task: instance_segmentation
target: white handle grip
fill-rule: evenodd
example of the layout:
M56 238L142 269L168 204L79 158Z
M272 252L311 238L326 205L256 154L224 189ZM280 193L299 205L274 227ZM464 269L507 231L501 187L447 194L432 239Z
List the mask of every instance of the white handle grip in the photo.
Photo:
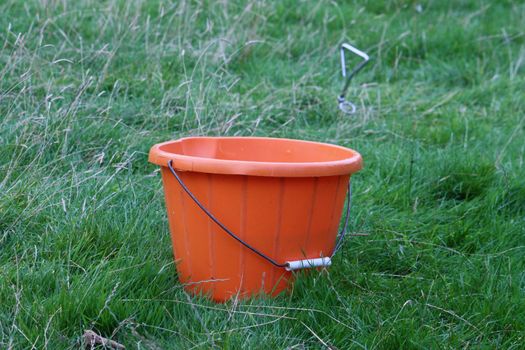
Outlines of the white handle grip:
M286 267L284 268L288 271L292 271L305 268L323 267L332 265L331 264L331 258L329 257L325 257L323 258L307 259L294 261L290 261L286 262Z

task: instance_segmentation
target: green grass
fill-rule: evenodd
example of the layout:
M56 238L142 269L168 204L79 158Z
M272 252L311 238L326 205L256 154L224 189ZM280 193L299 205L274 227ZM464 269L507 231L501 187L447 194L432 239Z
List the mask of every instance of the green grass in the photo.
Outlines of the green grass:
M525 325L525 5L518 1L293 1L91 1L4 1L0 2L0 254L0 349L79 348L83 331L90 328L133 349L187 348L340 349L523 348ZM146 161L148 149L155 143L187 135L211 135L260 135L325 141L355 148L363 155L366 168L355 176L352 231L366 235L352 237L329 271L300 276L292 292L276 298L218 304L183 293L174 270L159 171ZM341 85L337 47L346 40L369 53L374 60L355 80L347 96L360 106L356 116L341 115L335 101Z

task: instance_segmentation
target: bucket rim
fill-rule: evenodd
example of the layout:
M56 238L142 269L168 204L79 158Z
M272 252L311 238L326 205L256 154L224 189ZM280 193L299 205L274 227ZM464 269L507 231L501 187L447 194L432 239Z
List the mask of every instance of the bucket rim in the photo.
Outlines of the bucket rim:
M216 174L261 176L270 177L312 177L350 175L362 169L362 156L356 151L349 148L329 143L284 138L223 136L189 136L156 144L150 148L149 157L149 162L166 168L170 159L174 168L179 171L185 171ZM222 159L199 156L187 155L166 151L165 146L196 139L203 140L213 140L217 141L224 139L244 141L253 140L288 143L287 142L333 148L344 152L349 155L341 160L293 162L280 162Z

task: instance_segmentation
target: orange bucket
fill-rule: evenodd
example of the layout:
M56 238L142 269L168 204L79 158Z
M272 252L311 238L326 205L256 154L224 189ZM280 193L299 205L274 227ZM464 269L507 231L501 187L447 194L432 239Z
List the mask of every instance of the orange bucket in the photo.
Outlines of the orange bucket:
M262 293L274 296L287 288L293 280L293 269L330 265L330 258L335 249L337 233L351 174L362 168L362 157L351 149L329 144L297 140L253 137L190 137L155 145L150 150L149 161L161 167L171 236L179 279L188 291L209 296L216 301L225 301L233 297L243 298Z

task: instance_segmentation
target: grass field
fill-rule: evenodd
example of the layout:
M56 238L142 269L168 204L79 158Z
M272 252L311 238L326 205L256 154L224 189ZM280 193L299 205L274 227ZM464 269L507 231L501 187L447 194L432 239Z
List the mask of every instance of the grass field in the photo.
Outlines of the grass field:
M520 1L255 1L116 1L0 0L0 317L0 349L77 349L85 329L92 329L131 348L150 349L284 349L426 349L430 348L515 349L525 348L525 4ZM291 293L273 299L217 304L185 294L176 278L158 169L147 161L147 153L152 144L186 135L258 135L316 140L348 146L362 153L366 167L354 177L353 232L362 235L351 237L329 271L301 276ZM336 97L343 83L339 70L338 44L347 40L370 54L373 61L354 81L347 97L358 105L358 113L351 117L338 112Z

